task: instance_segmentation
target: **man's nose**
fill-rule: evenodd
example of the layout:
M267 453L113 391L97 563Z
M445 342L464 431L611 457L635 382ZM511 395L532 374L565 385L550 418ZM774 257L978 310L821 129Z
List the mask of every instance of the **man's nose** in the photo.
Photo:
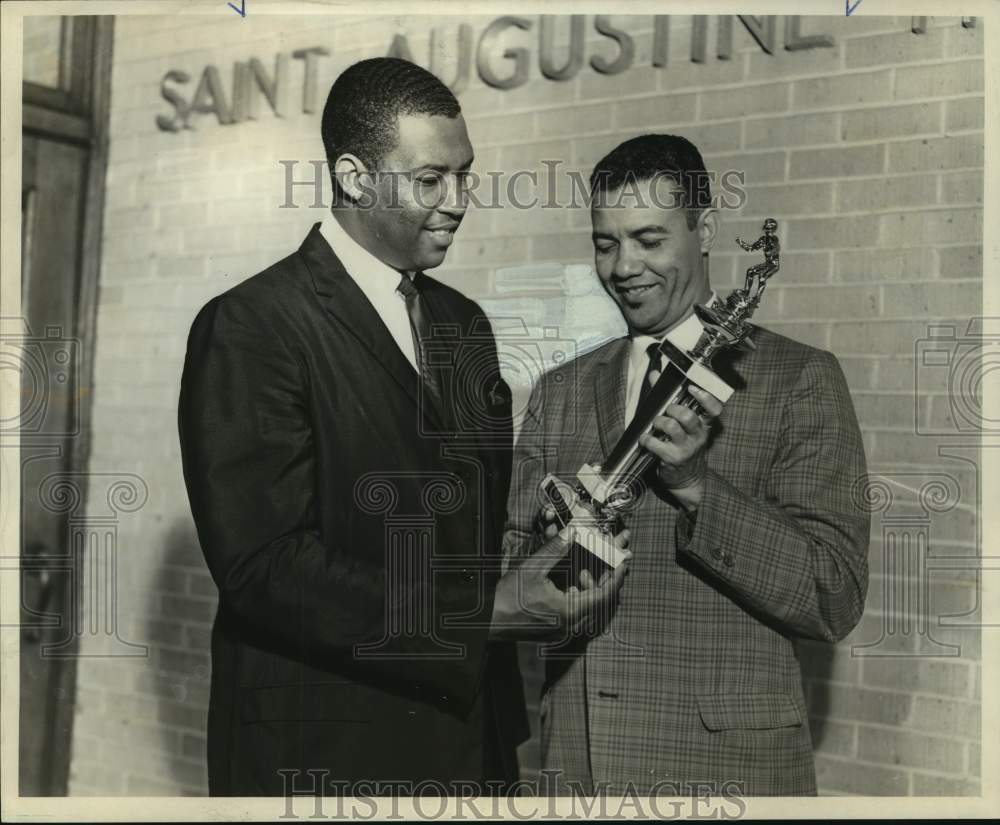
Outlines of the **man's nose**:
M643 265L640 259L629 251L623 248L620 248L613 271L613 275L618 278L623 279L629 278L640 274L643 270Z
M454 219L461 220L468 208L469 196L466 188L458 177L450 176L445 179L446 190L442 200L438 207L439 211L446 213Z

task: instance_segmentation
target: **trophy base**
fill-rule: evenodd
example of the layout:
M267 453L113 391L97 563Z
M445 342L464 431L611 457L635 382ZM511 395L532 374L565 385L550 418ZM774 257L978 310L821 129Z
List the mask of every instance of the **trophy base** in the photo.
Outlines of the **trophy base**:
M624 552L615 545L615 537L622 527L619 521L602 516L591 503L582 497L587 494L584 490L576 491L550 473L542 480L541 487L543 496L556 513L556 519L561 530L573 523L575 543L600 564L593 566L591 561L585 557L574 560L574 552L569 553L571 572L578 574L580 569L588 569L602 573L608 569L617 569L626 559Z

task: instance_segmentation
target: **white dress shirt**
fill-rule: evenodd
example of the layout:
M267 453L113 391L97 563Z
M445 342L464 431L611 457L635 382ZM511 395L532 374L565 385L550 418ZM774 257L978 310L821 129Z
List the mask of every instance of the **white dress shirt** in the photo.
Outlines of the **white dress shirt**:
M649 364L648 348L650 344L658 343L665 337L680 350L685 353L694 347L699 339L704 327L693 313L663 336L657 337L645 335L633 336L628 363L625 415L626 424L631 421L637 408L642 382ZM716 296L714 292L708 302L714 300Z
M396 290L400 282L401 273L377 258L358 243L346 232L332 213L327 213L320 225L320 232L341 262L349 275L365 295L402 352L415 369L419 370L412 336L410 320L403 296Z

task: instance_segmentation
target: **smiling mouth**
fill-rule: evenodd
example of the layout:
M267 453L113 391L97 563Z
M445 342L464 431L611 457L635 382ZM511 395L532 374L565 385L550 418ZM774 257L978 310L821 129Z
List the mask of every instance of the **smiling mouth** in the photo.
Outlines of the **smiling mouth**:
M426 233L427 232L436 240L443 243L450 243L455 233L457 226L452 227L438 228L425 228Z
M656 284L650 284L648 285L622 286L616 286L616 292L626 297L636 297L644 294L653 288Z

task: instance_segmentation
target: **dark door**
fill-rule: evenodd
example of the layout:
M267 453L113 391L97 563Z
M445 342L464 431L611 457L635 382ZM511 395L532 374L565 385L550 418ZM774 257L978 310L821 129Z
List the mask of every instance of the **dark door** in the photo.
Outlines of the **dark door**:
M20 443L21 502L19 788L23 796L66 794L68 782L82 570L70 545L65 496L86 495L84 484L62 485L61 481L86 468L90 377L106 142L105 135L110 57L110 19L89 17L25 17L23 114L21 318L5 320L3 367L19 369L21 397L17 422L4 421L4 445L14 429Z

